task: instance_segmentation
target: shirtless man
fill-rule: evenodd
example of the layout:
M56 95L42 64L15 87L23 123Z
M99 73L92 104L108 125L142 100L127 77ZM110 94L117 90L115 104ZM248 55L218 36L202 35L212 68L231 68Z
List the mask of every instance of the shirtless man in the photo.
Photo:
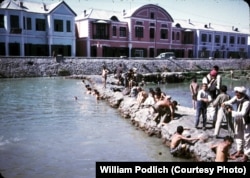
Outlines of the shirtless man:
M186 150L187 152L187 144L185 143L188 143L195 144L190 141L197 141L201 139L202 138L196 137L198 138L189 138L182 135L182 134L184 130L183 126L178 126L176 132L172 137L172 138L170 146L170 153L174 156L181 155L185 153Z
M217 144L211 146L211 149L216 153L215 162L227 162L229 158L230 159L234 159L234 157L229 155L229 150L231 147L231 146L233 143L234 142L232 137L228 136L226 136L223 141Z
M165 96L163 100L160 100L158 101L153 105L152 106L155 112L159 112L160 109L165 107L169 108L171 116L171 120L175 119L174 118L175 110L177 110L177 105L179 104L175 101L171 101L171 96L167 95L168 96Z

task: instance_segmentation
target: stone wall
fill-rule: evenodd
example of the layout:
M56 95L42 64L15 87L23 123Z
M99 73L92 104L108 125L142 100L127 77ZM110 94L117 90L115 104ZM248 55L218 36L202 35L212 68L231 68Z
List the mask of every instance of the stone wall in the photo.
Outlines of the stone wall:
M90 58L66 58L60 57L54 58L50 57L46 58L38 57L27 57L23 58L5 57L0 57L0 77L5 77L9 78L18 77L42 77L47 76L70 75L97 75L101 74L101 70L104 63L112 73L116 67L120 63L122 63L125 71L131 68L137 68L137 71L142 74L148 73L159 72L180 72L192 70L192 71L205 70L210 70L213 65L218 65L222 70L228 70L232 69L237 70L246 69L250 69L250 59L243 59L245 60L235 59L212 60L204 59L190 60L186 59L168 60L157 60L153 58L123 59L118 58L116 59L100 58L96 59Z

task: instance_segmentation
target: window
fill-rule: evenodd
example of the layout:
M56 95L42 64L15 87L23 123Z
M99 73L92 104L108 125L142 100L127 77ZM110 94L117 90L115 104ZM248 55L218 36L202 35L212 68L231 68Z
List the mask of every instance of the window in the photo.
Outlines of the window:
M212 36L213 35L209 34L209 42L212 42Z
M31 30L31 18L29 18L23 17L23 28L27 30Z
M246 44L246 40L245 37L241 37L241 44L244 44L242 45Z
M230 42L230 44L234 44L234 39L235 41L234 36L230 36L229 44Z
M215 43L220 43L220 35L215 35Z
M27 18L23 17L23 29L26 29L26 19Z
M207 34L202 34L201 37L201 42L207 42Z
M72 31L71 28L71 21L67 20L66 23L67 28L67 32L71 32Z
M192 44L193 42L193 37L192 33L184 33L183 36L183 43L186 44Z
M45 19L36 19L36 31L45 31L46 28Z
M120 37L126 37L127 36L126 33L126 27L120 27Z
M19 28L19 17L15 15L11 15L10 18L10 24L11 28Z
M135 52L135 57L143 57L143 50L140 50L136 49Z
M168 29L161 29L161 39L168 39Z
M32 30L32 23L31 18L28 17L27 20L27 30Z
M54 31L59 32L63 32L63 20L59 20L55 19L54 22Z
M176 35L176 40L180 40L180 32L177 32Z
M0 14L0 28L4 28L4 15Z
M150 14L150 18L153 19L154 19L155 14L153 13L155 12L151 12Z
M237 44L240 44L240 37L238 37Z
M150 26L154 27L155 25L155 23L150 23Z
M227 43L227 36L223 36L223 43Z
M104 24L100 23L96 25L96 38L101 39L108 39L107 31L106 28L106 24Z
M118 18L116 16L112 16L111 19L113 21L119 22Z
M143 34L144 36L143 31L143 27L135 27L135 37L142 38L143 38Z
M13 15L11 15L10 18L10 25L11 29L10 27L10 33L17 34L21 34L22 32L22 30L19 26L19 16Z
M112 29L112 36L117 36L117 30L116 26L113 26Z
M150 28L150 39L154 39L155 37L155 32L154 28Z
M172 40L175 40L175 34L176 33L172 32Z

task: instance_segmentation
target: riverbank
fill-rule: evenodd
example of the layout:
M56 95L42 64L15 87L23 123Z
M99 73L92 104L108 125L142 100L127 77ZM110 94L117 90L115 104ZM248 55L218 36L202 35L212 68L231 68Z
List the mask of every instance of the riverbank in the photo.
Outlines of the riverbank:
M202 137L203 139L197 142L189 147L189 154L187 154L187 158L193 161L202 162L213 162L215 158L215 154L210 148L211 145L216 143L222 141L224 136L231 134L227 128L227 124L228 123L224 122L220 131L220 137L218 138L210 137L213 135L214 129L212 125L212 120L208 120L206 130L198 129L194 128L195 115L195 111L194 109L181 106L178 106L174 120L162 125L158 125L153 119L155 117L155 113L152 113L150 108L139 107L138 103L137 103L135 98L125 95L121 92L122 88L120 86L114 85L113 77L109 77L107 87L108 88L104 89L101 82L101 76L93 76L83 76L79 77L86 83L90 84L91 87L97 89L100 93L103 99L112 107L118 109L118 110L123 118L128 120L135 128L141 130L150 136L156 137L156 139L161 139L163 144L169 149L169 144L170 144L172 135L175 133L177 126L181 125L188 130L184 131L183 135L187 136L196 137ZM235 142L230 151L231 154L236 152ZM115 88L119 88L119 90L114 90ZM231 161L238 161L236 160L228 160Z
M62 76L79 75L101 75L102 66L105 65L112 74L116 68L120 64L122 64L123 70L126 71L133 68L137 68L137 73L142 74L162 73L167 72L172 72L179 73L177 72L187 73L201 71L209 71L214 65L218 65L220 68L220 72L235 70L242 71L250 69L250 59L218 59L214 60L204 59L189 59L167 60L161 60L153 58L136 58L132 59L108 58L69 58L65 57L59 60L55 58L49 57L27 57L23 58L17 57L0 57L0 78L11 78L34 77Z

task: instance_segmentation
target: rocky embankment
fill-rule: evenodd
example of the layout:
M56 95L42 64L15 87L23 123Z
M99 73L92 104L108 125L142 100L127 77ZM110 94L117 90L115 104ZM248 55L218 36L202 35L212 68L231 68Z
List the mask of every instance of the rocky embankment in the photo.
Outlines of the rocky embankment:
M89 84L93 89L95 88L100 92L102 99L109 103L110 106L118 109L122 117L129 120L133 126L134 126L138 129L140 129L150 136L153 136L159 139L162 139L162 143L169 147L171 140L172 135L175 133L177 126L181 125L186 129L183 134L183 135L191 137L202 137L203 139L189 146L189 154L187 155L188 159L193 161L204 162L213 162L215 158L215 154L210 148L211 145L216 143L222 141L224 136L231 134L227 128L227 124L224 122L220 131L220 138L214 138L210 136L214 133L214 129L212 125L212 121L208 121L206 128L206 130L198 129L194 128L195 114L195 109L179 106L174 119L167 123L158 125L153 119L156 113L152 112L152 108L148 107L139 107L138 103L137 103L135 98L125 95L120 91L124 88L122 86L114 85L114 78L110 77L108 79L107 89L103 89L101 82L101 76L94 75L96 76L72 76L70 77L82 79L85 84ZM235 143L234 144L230 151L232 153L236 152ZM231 161L238 161L236 160L228 160Z

